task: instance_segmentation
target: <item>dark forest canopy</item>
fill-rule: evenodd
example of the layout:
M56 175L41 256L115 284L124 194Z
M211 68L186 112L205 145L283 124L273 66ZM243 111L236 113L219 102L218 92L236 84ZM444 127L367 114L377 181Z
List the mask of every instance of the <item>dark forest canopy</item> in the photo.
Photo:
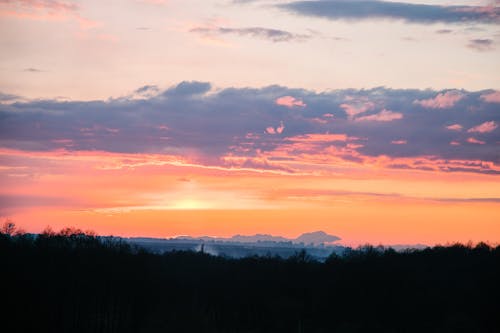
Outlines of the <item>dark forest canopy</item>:
M234 259L213 256L199 252L177 251L161 254L151 253L114 238L104 238L69 227L58 232L48 230L37 236L17 232L14 226L5 225L0 232L0 260L3 284L1 300L6 309L2 313L2 330L8 332L498 332L500 328L500 286L500 246L494 247L481 243L474 246L459 244L398 252L388 248L367 246L347 250L341 255L333 254L323 263L312 260L305 251L287 259L269 256Z

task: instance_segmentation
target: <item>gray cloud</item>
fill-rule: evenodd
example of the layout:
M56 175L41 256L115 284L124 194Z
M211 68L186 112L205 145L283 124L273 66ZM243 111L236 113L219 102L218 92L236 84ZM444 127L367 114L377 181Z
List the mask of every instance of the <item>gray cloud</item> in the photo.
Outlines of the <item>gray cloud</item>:
M449 29L440 29L435 31L437 32L435 33L440 34L449 34L453 32L453 30Z
M134 96L140 98L149 98L157 95L160 91L159 87L155 85L145 85L135 90L131 96L130 97Z
M201 82L193 81L189 82L187 81L183 81L176 86L169 89L164 92L164 96L181 97L190 96L203 94L207 92L211 89L211 84L207 82ZM150 87L149 85L144 87Z
M248 159L239 166L269 168L290 171L290 167L285 163L301 156L337 156L348 161L361 162L370 157L385 156L392 158L427 158L407 164L397 160L387 167L430 170L434 167L446 172L479 172L493 174L499 173L500 156L498 152L500 139L500 128L473 133L449 130L448 126L459 124L466 130L485 123L500 123L499 104L481 97L495 92L490 90L478 92L388 89L383 87L361 90L351 89L320 92L276 86L260 88L237 88L215 89L207 82L190 82L186 81L162 91L157 86L145 86L136 90L132 96L101 101L23 100L7 94L0 106L0 147L32 151L63 149L71 151L88 150L100 150L113 152L181 154L192 152L202 163L217 165L234 162L223 161L223 156L240 156ZM435 100L440 96L449 96L450 92L460 93L462 97L447 108L428 108L413 101ZM305 107L291 108L277 104L276 99L289 96L304 102ZM266 129L280 127L284 128L271 134ZM484 144L470 143L470 136Z
M274 42L279 42L302 41L306 40L312 37L311 35L303 34L295 34L287 31L276 29L272 29L260 27L232 28L222 27L198 27L190 30L190 32L197 33L205 35L224 35L229 34L241 36L245 36L262 39L268 40Z
M467 45L470 48L481 52L490 51L494 50L494 41L490 39L471 39Z
M440 23L475 23L500 24L500 7L462 6L449 6L418 4L372 0L317 0L315 1L296 1L280 5L278 7L293 13L306 16L320 17L332 20L360 20L375 19L400 20L411 23L425 24Z
M5 102L17 100L21 98L21 97L17 95L4 93L0 92L0 102Z
M233 3L238 4L244 4L249 3L256 2L259 0L232 0Z
M35 73L44 72L43 70L35 68L30 68L32 67L23 69L24 72L28 72Z

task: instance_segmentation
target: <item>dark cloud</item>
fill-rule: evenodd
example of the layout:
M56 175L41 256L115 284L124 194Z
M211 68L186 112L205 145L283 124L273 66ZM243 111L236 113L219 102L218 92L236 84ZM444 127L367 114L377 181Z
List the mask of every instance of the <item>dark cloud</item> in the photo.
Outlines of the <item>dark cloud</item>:
M295 34L287 31L276 29L272 29L260 27L233 28L221 27L198 27L190 30L190 32L197 33L205 35L227 35L229 34L241 36L246 36L250 37L263 39L268 40L274 42L279 42L302 41L306 40L312 37L311 35L303 34Z
M326 18L332 20L351 20L355 21L360 20L375 19L400 20L411 23L425 24L436 23L477 23L500 24L500 7L488 6L450 6L419 4L371 0L317 0L315 1L296 1L280 5L278 7L293 13L300 15Z
M178 96L187 96L198 95L203 94L207 92L211 89L211 84L207 82L201 82L193 81L189 82L187 81L183 81L176 86L172 88L165 91L164 95L173 97Z
M276 86L260 88L238 88L214 89L210 83L185 81L162 92L157 86L144 86L136 90L133 96L102 101L71 101L43 100L23 101L16 96L0 95L5 100L0 106L0 147L32 151L63 149L71 151L88 150L135 153L187 154L206 164L264 168L294 172L289 163L303 159L328 165L333 157L357 163L366 163L381 156L396 160L388 162L387 167L426 170L481 172L491 174L499 173L500 115L495 91L474 92L450 90L439 91L390 89L382 87L362 90L349 89L320 92ZM287 96L303 103L302 107L288 107L277 102ZM471 143L471 137L482 144Z
M471 39L467 45L467 47L468 47L474 50L482 52L495 50L494 49L494 41L490 39Z

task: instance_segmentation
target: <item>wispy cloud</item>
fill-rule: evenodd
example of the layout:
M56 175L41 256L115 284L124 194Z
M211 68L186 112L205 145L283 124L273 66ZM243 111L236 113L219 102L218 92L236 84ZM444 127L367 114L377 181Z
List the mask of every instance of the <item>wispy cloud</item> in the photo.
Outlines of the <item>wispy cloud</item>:
M71 20L75 21L79 24L80 28L84 30L96 27L100 23L86 18L80 15L80 6L73 1L51 0L4 0L0 2L0 16L6 16L20 19L49 21L64 21Z
M37 68L30 67L28 68L23 69L24 72L38 73L43 72L45 71Z
M453 32L453 30L449 29L440 29L435 31L437 32L435 33L440 34L449 34Z
M467 142L474 144L476 144L483 145L487 143L484 141L479 140L473 137L469 137L468 139L467 137Z
M483 52L490 51L494 50L494 41L491 39L484 38L486 39L471 39L467 45L468 48L478 51Z
M283 30L259 27L245 27L241 28L219 27L211 27L200 27L192 28L190 32L209 36L232 35L262 39L274 42L298 42L305 41L313 37L309 34L298 34Z
M493 131L499 126L493 121L488 121L473 127L468 130L467 132L472 133L488 133Z

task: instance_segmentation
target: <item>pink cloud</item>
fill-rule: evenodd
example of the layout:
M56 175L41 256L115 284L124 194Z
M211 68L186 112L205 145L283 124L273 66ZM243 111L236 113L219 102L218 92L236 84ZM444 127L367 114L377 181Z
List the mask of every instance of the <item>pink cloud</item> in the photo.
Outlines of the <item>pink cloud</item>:
M283 131L285 127L282 121L281 121L279 126L275 128L274 128L270 126L266 128L266 132L269 134L281 134Z
M481 144L481 145L485 144L485 142L474 138L473 137L469 137L467 140L467 142L475 144Z
M488 133L493 131L499 126L493 121L487 121L489 122L485 122L477 126L471 128L466 132L473 133Z
M384 109L380 112L372 115L359 117L354 120L359 121L373 121L386 122L400 119L404 118L402 113L395 112L388 110Z
M497 4L499 4L499 0L492 0L494 1L489 1L490 3L483 6L467 7L460 7L453 10L453 11L458 12L475 13L486 14L490 17L493 18L497 18L498 16L498 9Z
M274 128L272 127L267 127L266 130L267 133L270 134L276 134L276 132Z
M81 17L78 12L79 10L79 6L71 1L51 0L12 0L8 1L4 0L0 2L0 16L4 16L22 19L48 21L64 21L73 20L77 22L82 30L87 30L100 25L100 23Z
M351 118L358 114L363 113L372 109L376 106L373 102L365 102L363 103L349 104L345 103L340 105L340 107L344 109L344 110L350 119Z
M451 124L453 125L446 126L446 129L454 131L461 131L463 128L463 126L459 124Z
M78 5L70 1L46 0L5 0L0 2L1 4L16 5L19 7L31 8L46 9L56 11L64 10L69 11L78 10Z
M452 107L465 96L461 93L456 91L449 91L444 93L440 93L434 98L422 100L416 100L412 103L420 105L425 108L440 109L448 108Z
M284 126L283 122L281 122L279 127L277 127L276 132L279 134L281 134L283 131L285 127Z
M460 142L456 141L452 141L451 140L450 145L454 146L458 146L461 145Z
M407 144L407 140L394 140L390 142L393 144L398 145L402 145Z
M282 96L284 97L277 98L275 101L276 104L290 108L299 107L306 107L306 104L300 99L298 99L292 96Z
M484 101L490 103L500 103L500 91L496 91L491 93L481 95L480 98Z

